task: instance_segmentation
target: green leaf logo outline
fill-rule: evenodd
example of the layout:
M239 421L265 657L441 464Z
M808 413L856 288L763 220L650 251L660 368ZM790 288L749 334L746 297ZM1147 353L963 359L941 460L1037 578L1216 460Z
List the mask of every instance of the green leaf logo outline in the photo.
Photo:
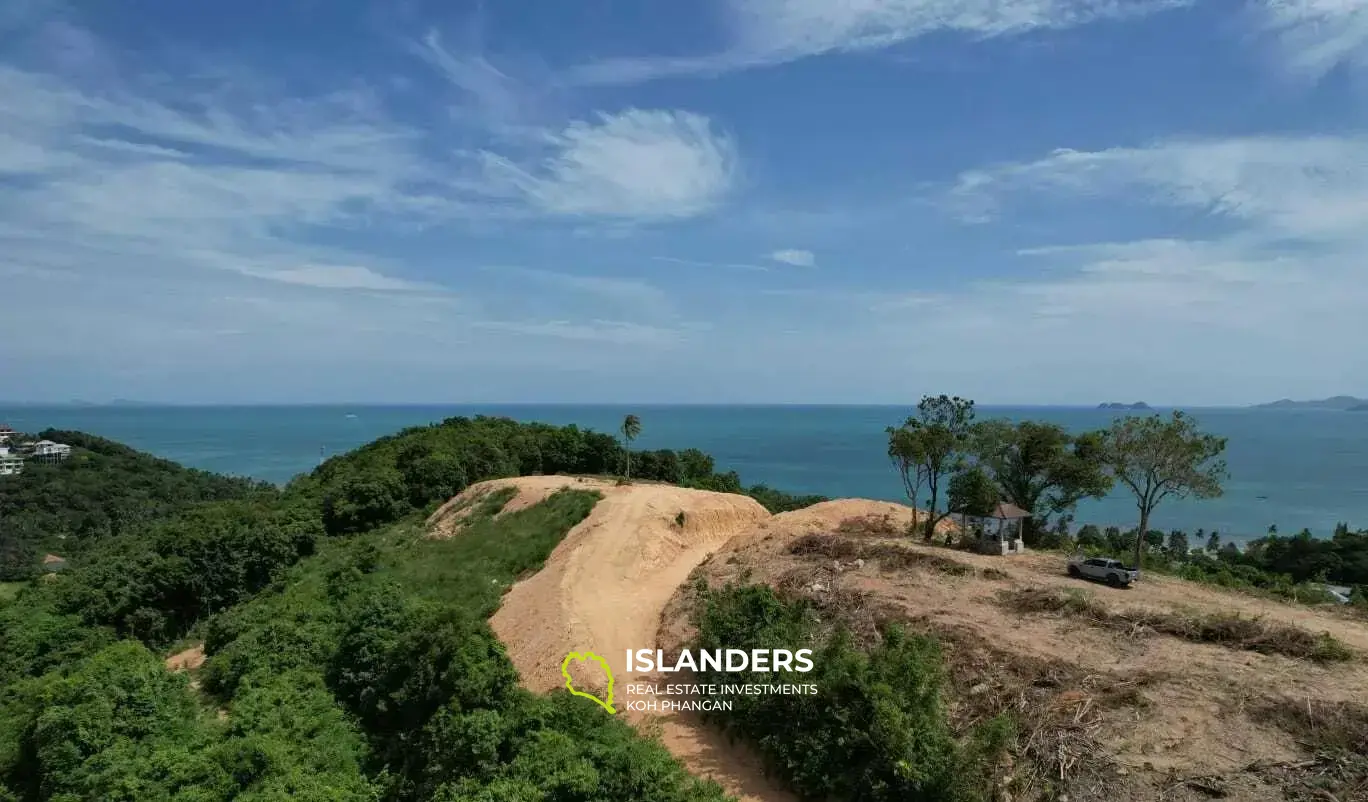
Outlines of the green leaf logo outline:
M612 704L614 697L614 680L611 668L604 658L592 652L570 652L562 662L561 671L562 675L565 679L565 687L573 695L589 699L600 705L610 714L617 713ZM608 679L607 688L607 702L594 695L576 690L573 686L573 682L569 674L569 666L572 660L592 660L598 663L603 670Z

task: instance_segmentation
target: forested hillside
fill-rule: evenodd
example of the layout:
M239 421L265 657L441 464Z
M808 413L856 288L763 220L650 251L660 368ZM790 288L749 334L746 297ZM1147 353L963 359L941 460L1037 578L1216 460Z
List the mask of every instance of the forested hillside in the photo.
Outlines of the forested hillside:
M319 499L324 524L330 535L359 532L396 520L407 512L450 498L470 484L485 479L537 474L615 474L624 466L624 450L613 436L569 426L562 427L487 417L457 418L425 427L414 427L375 441L351 453L330 459L309 475L290 483L286 493ZM632 478L727 492L748 492L773 512L802 507L823 499L815 496L794 497L760 485L744 489L736 472L717 474L713 458L697 449L632 452Z
M6 527L15 522L28 550L65 534L72 566L63 574L32 582L0 610L0 801L15 800L462 800L721 800L720 790L692 781L666 753L607 716L589 715L568 697L533 697L517 688L516 674L485 621L514 577L537 569L562 536L594 506L593 494L563 492L542 505L492 520L501 500L492 498L462 537L449 541L423 540L414 515L479 480L528 473L614 473L625 455L613 437L582 430L485 418L457 419L396 434L331 460L283 489L191 471L94 437L69 432L44 432L77 448L65 465L37 467L4 490ZM711 457L691 450L636 453L632 460L635 477L740 491L735 473L716 475ZM204 634L208 657L201 691L163 668L161 654L188 634ZM806 502L766 488L751 488L761 501L779 510Z
M28 460L22 474L0 478L0 582L27 579L37 572L40 558L45 551L55 551L70 559L99 540L127 532L200 502L270 498L278 492L268 484L195 470L133 450L122 444L79 432L45 430L37 436L73 446L72 455L62 463L49 464Z

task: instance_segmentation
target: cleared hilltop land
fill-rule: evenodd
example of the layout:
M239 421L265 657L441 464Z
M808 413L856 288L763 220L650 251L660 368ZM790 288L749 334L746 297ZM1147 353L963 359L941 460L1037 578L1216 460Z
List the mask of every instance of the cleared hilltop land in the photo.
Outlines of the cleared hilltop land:
M1368 680L1368 625L1337 610L1282 604L1167 577L1150 576L1129 592L1088 585L1066 577L1062 555L1042 552L1015 557L989 557L916 542L902 534L916 513L904 505L858 499L833 501L773 517L747 496L654 485L561 477L528 477L480 482L431 517L429 527L436 536L459 536L461 511L495 489L517 489L505 511L533 504L564 486L597 490L605 498L556 548L541 571L512 586L491 622L529 689L546 692L562 685L559 664L568 651L594 649L612 663L619 688L647 677L626 677L623 653L628 648L678 649L690 639L693 577L715 587L734 582L767 583L789 597L804 598L869 642L891 621L900 621L945 643L952 721L961 726L1010 709L1027 729L1017 767L1007 769L1022 800L1043 771L1063 777L1073 799L1150 800L1332 798L1298 794L1331 768L1317 762L1315 732L1364 737L1361 702ZM743 745L728 745L719 732L687 713L627 714L641 730L659 732L665 745L692 770L751 800L791 799Z

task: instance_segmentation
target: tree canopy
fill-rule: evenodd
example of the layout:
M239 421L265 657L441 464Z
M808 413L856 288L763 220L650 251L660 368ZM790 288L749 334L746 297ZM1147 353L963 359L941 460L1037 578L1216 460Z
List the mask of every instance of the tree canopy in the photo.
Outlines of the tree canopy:
M43 551L54 551L70 559L104 539L135 530L145 524L168 517L199 502L268 499L279 494L273 485L196 470L134 450L124 445L85 433L47 429L36 436L72 445L72 456L59 463L28 462L23 473L0 480L0 581L25 580L36 574Z
M974 401L944 394L937 396L925 396L919 404L916 415L908 417L901 426L888 428L888 455L898 471L909 499L914 506L919 506L922 486L926 487L929 497L923 538L930 540L937 524L949 513L939 511L940 494L947 479L965 465L974 415Z
M1030 513L1026 529L1027 545L1036 545L1036 538L1049 513L1061 514L1073 509L1081 499L1104 497L1114 484L1106 469L1101 433L1073 434L1057 424L1026 420L1016 422L989 420L973 425L971 448L978 467L992 479L1001 498Z
M1144 551L1144 534L1148 533L1150 516L1157 505L1167 498L1212 498L1222 494L1222 481L1227 477L1226 464L1220 457L1225 448L1226 439L1200 431L1195 419L1180 411L1174 411L1168 420L1159 415L1123 417L1115 420L1103 437L1102 448L1106 464L1117 481L1134 495L1139 513L1138 535L1135 539L1135 567L1141 567Z

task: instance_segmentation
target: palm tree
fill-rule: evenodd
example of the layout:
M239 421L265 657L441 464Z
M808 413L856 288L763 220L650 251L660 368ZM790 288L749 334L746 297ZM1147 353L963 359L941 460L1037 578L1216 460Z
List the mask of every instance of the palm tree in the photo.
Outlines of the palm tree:
M631 462L631 444L639 435L641 431L641 423L639 417L633 414L626 415L622 424L621 429L626 445L625 451L626 463L625 478L630 478Z

